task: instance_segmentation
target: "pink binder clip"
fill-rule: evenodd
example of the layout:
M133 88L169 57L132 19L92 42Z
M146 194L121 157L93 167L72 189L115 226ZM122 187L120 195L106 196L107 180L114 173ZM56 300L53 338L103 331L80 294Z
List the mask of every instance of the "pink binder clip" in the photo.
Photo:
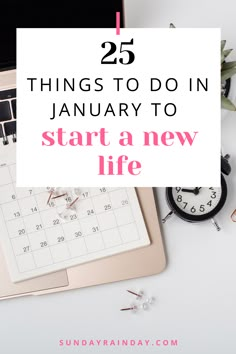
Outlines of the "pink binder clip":
M120 35L120 12L116 12L116 35Z
M231 220L234 222L236 222L236 208L231 215Z

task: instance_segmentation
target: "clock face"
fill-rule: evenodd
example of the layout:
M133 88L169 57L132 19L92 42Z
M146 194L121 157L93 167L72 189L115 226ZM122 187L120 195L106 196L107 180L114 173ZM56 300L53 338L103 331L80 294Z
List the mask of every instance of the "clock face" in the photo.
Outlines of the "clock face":
M182 209L185 213L196 215L200 215L208 213L214 209L218 205L221 198L222 192L221 188L216 188L212 187L208 188L199 188L199 189L183 187L177 187L173 189L173 197L175 202L181 210Z
M227 188L225 180L222 175L221 183L221 187L195 187L191 188L187 187L181 187L167 188L167 199L169 203L172 210L180 217L188 221L194 222L207 220L207 219L211 218L220 211L224 204L227 196Z

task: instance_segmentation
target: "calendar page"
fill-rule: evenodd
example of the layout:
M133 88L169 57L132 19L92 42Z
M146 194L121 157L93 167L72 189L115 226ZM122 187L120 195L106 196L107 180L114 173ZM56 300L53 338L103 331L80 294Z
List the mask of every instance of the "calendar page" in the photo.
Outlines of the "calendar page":
M69 188L65 189L52 187L44 188L16 188L15 144L11 143L9 145L0 147L0 238L4 251L12 281L16 282L90 261L148 245L150 241L136 193L134 188L108 188L104 187L94 188Z

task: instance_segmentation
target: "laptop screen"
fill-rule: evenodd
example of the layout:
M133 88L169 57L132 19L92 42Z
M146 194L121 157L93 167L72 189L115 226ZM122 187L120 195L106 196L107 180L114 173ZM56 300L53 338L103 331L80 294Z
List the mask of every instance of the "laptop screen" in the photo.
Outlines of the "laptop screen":
M15 28L9 29L9 27L6 31L6 29L1 29L0 32L0 69L5 69L15 67L16 57L16 30Z
M123 17L122 0L102 0L98 1L88 0L75 1L69 0L63 3L53 0L35 0L33 6L28 6L26 2L19 2L15 1L16 11L17 17L13 27L13 21L10 24L8 15L12 14L12 9L10 4L4 12L5 16L3 17L0 30L0 70L13 67L16 65L16 27L21 28L39 28L43 27L50 28L69 28L110 28L115 27L116 23L115 16L116 11L121 12L121 27L123 27Z

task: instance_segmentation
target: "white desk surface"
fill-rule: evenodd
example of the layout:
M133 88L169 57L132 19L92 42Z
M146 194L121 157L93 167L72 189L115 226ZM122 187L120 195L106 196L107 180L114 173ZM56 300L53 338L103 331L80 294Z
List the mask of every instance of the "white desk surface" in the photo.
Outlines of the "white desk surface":
M216 232L211 224L193 225L185 223L174 217L162 228L168 259L167 268L161 275L155 276L42 297L30 297L0 302L0 350L2 354L83 353L140 353L144 351L148 353L209 354L236 354L236 225L230 221L229 216L236 206L236 114L224 112L222 122L222 143L225 153L231 154L232 174L227 179L230 193L226 206L217 219L222 228L222 232ZM167 27L169 22L173 22L179 27L222 27L223 37L228 39L229 45L236 49L235 22L236 0L217 1L213 0L125 0L126 27ZM108 347L59 347L58 343L59 339L149 339L153 341L157 339L178 339L178 347ZM148 295L156 296L157 302L150 311L137 314L118 311L121 307L129 305L133 298L126 291L127 287L134 290L143 288ZM163 189L158 189L160 216L164 216L168 212ZM231 95L236 99L236 79L234 81Z

